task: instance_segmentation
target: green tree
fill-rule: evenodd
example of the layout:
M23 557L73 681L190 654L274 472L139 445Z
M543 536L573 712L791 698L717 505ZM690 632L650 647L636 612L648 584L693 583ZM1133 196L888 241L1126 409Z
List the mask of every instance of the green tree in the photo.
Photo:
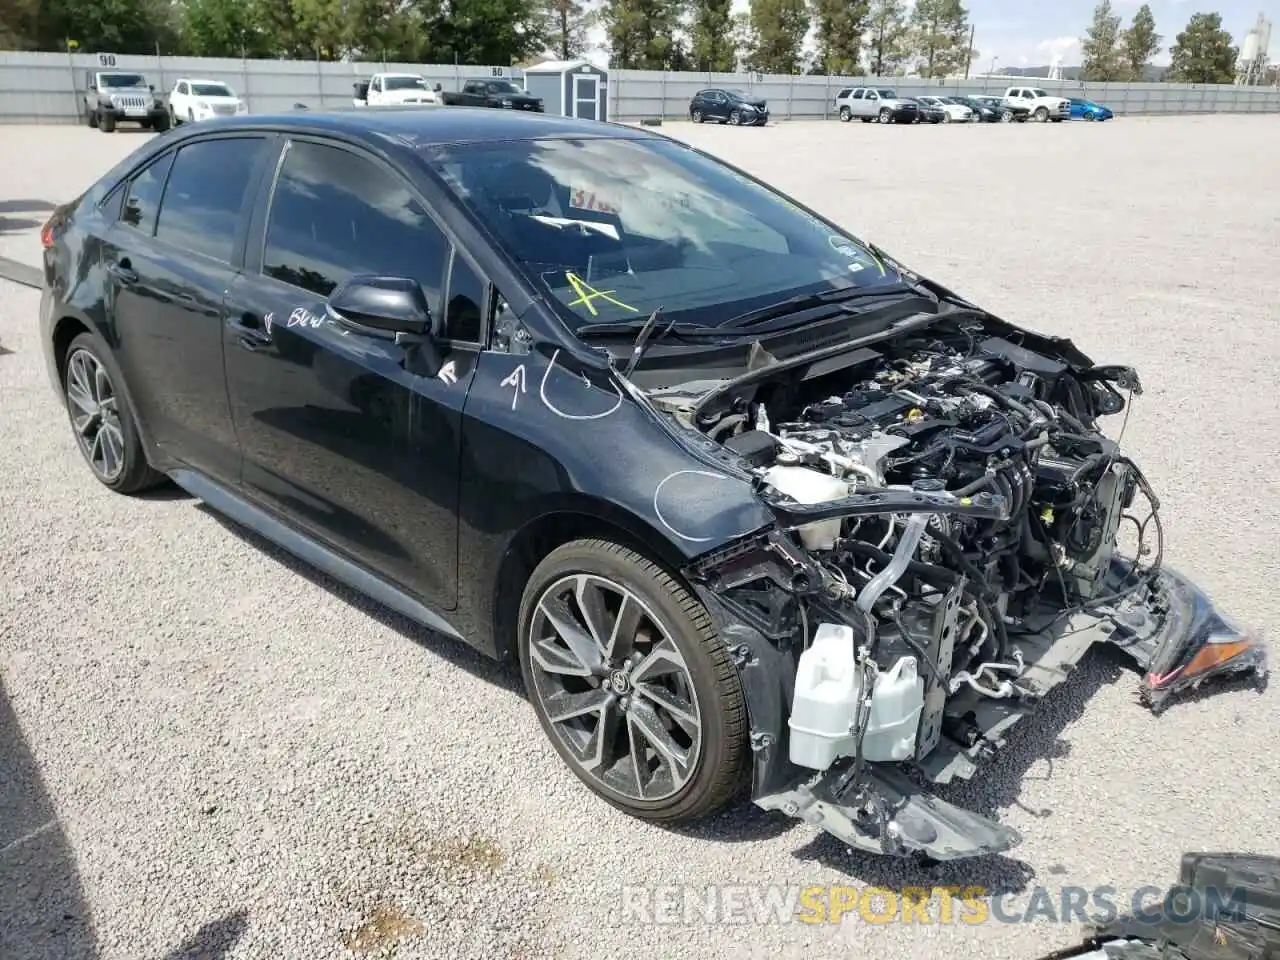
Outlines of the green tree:
M1160 51L1163 38L1155 30L1155 21L1149 5L1144 2L1135 14L1128 29L1124 33L1122 39L1122 53L1131 79L1141 80L1153 56Z
M429 55L440 62L478 65L489 64L508 66L546 48L546 22L543 10L523 0L448 0L427 20L426 29L430 42Z
M731 72L735 69L737 58L732 32L733 28L732 0L693 0L690 18L691 58L693 67L700 72Z
M963 71L970 62L968 11L959 0L916 0L910 19L912 51L918 60L921 76L942 77Z
M868 0L811 0L813 17L817 25L817 50L813 66L814 72L830 74L852 74L859 68L860 58L869 9Z
M92 0L48 0L40 5L37 17L36 41L39 49L62 50L69 39L77 41L81 52L111 52L123 54L155 54L158 43L162 50L173 50L176 45L170 7L159 0Z
M1174 45L1170 49L1171 65L1164 79L1175 82L1202 83L1231 83L1234 79L1238 50L1232 43L1231 34L1222 28L1221 15L1217 13L1194 13L1182 32L1176 36Z
M805 0L750 0L750 20L756 43L749 58L749 68L760 72L776 74L793 74L800 70L803 59L803 41L810 27L810 19Z
M15 50L27 49L37 45L37 24L38 4L37 0L0 0L0 49Z
M605 0L601 10L601 19L604 25L611 54L610 63L612 67L623 69L665 70L677 69L684 63L686 54L676 37L681 12L679 0Z
M588 34L598 15L579 0L546 0L546 21L544 28L550 49L562 60L568 60L579 56L586 50Z
M909 55L909 33L905 0L871 0L868 13L868 51L871 73L878 76L893 72L905 62Z
M740 11L732 13L730 33L735 59L735 70L750 70L749 63L759 42L752 24L750 13L746 11Z
M260 28L255 8L243 0L187 0L181 8L180 47L183 54L207 57L271 57L277 53L272 36Z
M1127 65L1121 43L1121 17L1113 12L1111 0L1103 0L1094 9L1092 22L1081 42L1083 58L1082 79L1096 81L1113 81L1127 79Z

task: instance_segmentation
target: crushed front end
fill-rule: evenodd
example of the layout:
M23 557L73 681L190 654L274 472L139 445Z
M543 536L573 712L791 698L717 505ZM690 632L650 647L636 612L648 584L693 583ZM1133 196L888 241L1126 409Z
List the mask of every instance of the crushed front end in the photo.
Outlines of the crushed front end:
M777 519L775 527L704 556L685 572L715 617L736 659L751 713L755 803L812 822L858 850L943 860L1001 852L1020 842L1015 830L941 800L930 786L970 777L1048 692L1065 680L1094 642L1118 645L1145 671L1141 694L1157 710L1175 693L1224 672L1266 673L1265 648L1257 636L1233 626L1194 585L1165 566L1158 499L1138 466L1096 426L1099 417L1121 412L1141 387L1132 369L1095 366L1067 341L1040 337L968 310L813 362L784 362L723 384L683 407L679 390L657 391L650 399L742 460Z

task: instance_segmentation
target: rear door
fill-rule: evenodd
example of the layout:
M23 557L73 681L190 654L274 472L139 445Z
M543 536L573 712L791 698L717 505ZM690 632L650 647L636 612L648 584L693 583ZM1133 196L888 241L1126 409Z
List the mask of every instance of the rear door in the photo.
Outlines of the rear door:
M419 281L433 313L467 301L470 285L463 276L467 267L410 183L383 161L352 146L315 138L294 138L286 145L273 184L264 184L246 269L232 289L226 336L227 384L237 433L244 453L244 492L319 540L440 610L454 607L457 593L457 512L461 448L461 412L474 373L478 344L462 340L480 335L480 312L445 317L454 328L441 346L442 366L435 373L423 366L419 349L336 321L326 314L326 298L339 282L357 273L402 276Z
M163 154L129 180L116 224L107 233L103 250L118 359L143 420L157 444L178 461L227 483L235 483L239 474L239 452L230 414L222 368L222 336L224 297L238 271L251 202L268 156L271 137L242 135L198 139Z

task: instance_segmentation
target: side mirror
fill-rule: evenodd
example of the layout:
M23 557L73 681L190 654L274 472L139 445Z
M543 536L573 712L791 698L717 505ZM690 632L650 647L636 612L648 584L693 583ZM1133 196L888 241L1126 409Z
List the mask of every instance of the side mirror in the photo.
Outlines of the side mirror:
M149 84L148 87L150 91L154 93L155 89L154 85Z
M423 342L439 337L442 332L440 320L432 315L424 293L418 282L410 278L367 275L358 275L347 279L332 292L327 301L327 310L339 322L393 335L398 342Z

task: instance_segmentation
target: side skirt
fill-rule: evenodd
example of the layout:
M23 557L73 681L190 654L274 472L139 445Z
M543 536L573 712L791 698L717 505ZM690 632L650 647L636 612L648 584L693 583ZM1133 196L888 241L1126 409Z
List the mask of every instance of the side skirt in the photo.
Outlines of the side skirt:
M429 629L465 642L460 633L445 619L402 590L287 525L270 514L205 476L190 469L175 469L168 474L177 485L215 510L258 534L300 559L346 585Z

